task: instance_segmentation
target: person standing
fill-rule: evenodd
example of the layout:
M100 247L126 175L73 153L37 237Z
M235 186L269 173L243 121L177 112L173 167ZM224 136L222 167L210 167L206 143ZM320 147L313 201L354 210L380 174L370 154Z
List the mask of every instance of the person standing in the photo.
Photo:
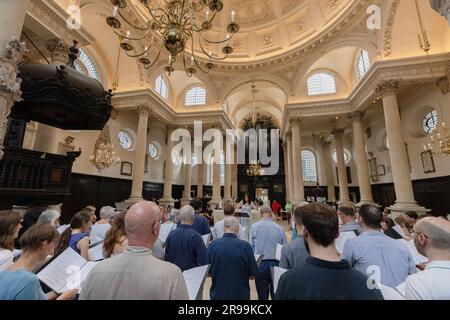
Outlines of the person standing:
M154 202L143 201L135 204L129 209L125 216L125 228L129 245L122 254L113 257L99 262L88 275L81 288L80 300L189 300L187 288L181 271L176 265L159 260L152 255L152 249L159 235L160 223L160 208Z
M14 240L17 239L19 232L22 227L21 223L22 219L20 213L13 211L5 210L0 212L0 272L9 268L13 264L13 260Z
M294 228L293 223L291 223L292 219L292 213L293 207L290 201L288 200L286 200L285 211L286 212L286 216L289 226L289 230L293 230Z
M271 273L271 267L278 266L279 261L275 259L276 255L276 248L278 243L282 245L286 243L286 239L283 228L273 221L273 213L271 209L268 205L263 205L260 209L262 219L251 226L250 235L250 240L256 254L263 254L263 259L259 267L259 272L255 278L255 282L259 300L268 300L270 292L272 299L274 296L273 280Z
M282 221L283 220L280 210L280 205L275 198L272 203L272 210L276 217L278 217L278 220Z
M226 216L224 220L224 233L222 238L214 240L210 245L208 249L208 263L211 264L210 273L212 277L212 285L210 291L210 296L211 300L250 300L250 294L249 279L253 279L258 272L258 269L252 247L248 242L238 239L239 229L239 222L234 216Z

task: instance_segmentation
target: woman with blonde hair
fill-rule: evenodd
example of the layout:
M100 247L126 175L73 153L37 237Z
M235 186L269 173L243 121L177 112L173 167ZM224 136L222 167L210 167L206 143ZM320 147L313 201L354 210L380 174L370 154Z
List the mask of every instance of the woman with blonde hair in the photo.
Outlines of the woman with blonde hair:
M60 222L59 220L61 215L60 212L54 209L48 209L43 212L42 212L37 221L37 224L43 224L48 223L54 227L56 229L60 227Z
M103 244L104 258L106 259L123 252L127 246L127 237L125 229L125 220L126 212L121 212L116 216L112 222L111 227L106 233L105 239Z
M7 210L3 210L5 211L0 211L0 272L5 270L13 264L13 260L14 240L18 237L19 231L22 227L21 223L22 219L20 213Z

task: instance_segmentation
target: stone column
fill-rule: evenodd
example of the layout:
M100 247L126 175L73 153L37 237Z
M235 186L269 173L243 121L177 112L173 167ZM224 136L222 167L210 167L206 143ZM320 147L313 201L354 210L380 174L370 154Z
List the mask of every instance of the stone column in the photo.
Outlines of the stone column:
M440 14L446 18L450 26L450 0L430 0L431 7Z
M289 194L289 178L290 178L288 161L287 138L286 138L282 145L283 149L284 164L285 172L285 186L286 190L285 199L288 200L290 199Z
M290 123L292 128L292 149L293 169L294 189L293 200L293 204L298 204L304 200L304 190L303 179L302 164L301 153L302 147L301 142L300 125L303 119L300 117L295 117L290 119Z
M148 121L150 110L149 106L145 105L140 105L137 109L139 115L139 119L137 132L137 136L135 148L135 155L133 163L133 173L132 188L130 198L125 202L130 204L139 202L143 200L142 193L143 185L143 181L145 166L145 157L147 150L147 135Z
M238 197L238 173L237 154L237 148L235 145L234 156L234 163L232 166L232 195L233 199L237 199Z
M171 155L173 147L173 143L171 139L172 132L174 131L175 127L170 125L167 131L167 146L165 163L164 180L164 187L163 198L159 202L163 205L171 205L174 203L174 199L172 197L173 172L173 164Z
M372 194L368 161L365 148L364 134L362 124L362 118L363 116L361 112L355 112L348 115L352 123L353 135L353 147L358 178L361 199L358 205L367 204L372 204L374 203Z
M203 169L204 171L203 163L199 163L197 166L197 197L199 198L203 198L203 190L204 180Z
M327 180L327 192L328 202L332 203L336 202L335 186L333 168L331 155L331 151L330 147L331 143L327 141L323 141L322 144L325 163L325 167Z
M21 80L17 78L18 68L18 64L23 63L23 58L27 51L24 43L19 41L24 22L27 5L28 0L17 0L13 1L5 0L0 0L1 11L0 12L0 104L0 160L3 155L3 145L7 127L8 119L11 108L15 102L20 101L21 93L20 88Z
M224 175L225 173L224 180L224 201L230 201L232 200L231 195L231 190L232 168L232 164L229 164L225 163L225 170Z
M45 124L39 123L34 146L33 149L39 151L56 154L58 147L58 129L54 127ZM69 46L64 39L59 38L55 38L46 42L45 45L47 49L51 55L51 63L55 65L66 65L69 60Z
M212 198L210 202L211 206L215 206L215 208L219 208L221 205L222 201L221 192L220 170L221 164L217 164L214 160L213 167L213 191Z
M396 216L407 211L427 212L427 209L418 206L415 200L411 179L407 152L405 142L402 131L402 127L397 99L398 82L393 80L383 82L378 85L377 92L382 94L384 112L384 116L386 124L387 138L389 142L389 152L392 174L394 182L395 193L397 198L394 205L390 207L391 212Z
M192 164L185 163L183 166L184 166L184 186L183 195L181 201L181 205L185 205L190 203L191 197L191 193L190 195L191 189L191 182Z
M335 139L336 150L337 160L338 176L339 180L339 200L338 205L345 205L352 204L349 197L348 180L346 172L346 168L344 154L344 150L343 139L344 129L337 129L333 131Z
M288 189L289 191L288 198L292 204L294 201L294 178L295 180L293 173L293 162L292 141L292 134L293 133L289 132L286 134L287 144L287 148L288 176L289 174L288 181L289 185Z

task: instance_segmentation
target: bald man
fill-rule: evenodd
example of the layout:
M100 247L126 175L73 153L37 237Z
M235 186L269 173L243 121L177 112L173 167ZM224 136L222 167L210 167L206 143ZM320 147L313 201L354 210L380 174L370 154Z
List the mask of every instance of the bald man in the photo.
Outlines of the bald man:
M418 273L410 276L406 279L405 286L405 292L407 300L450 300L450 222L446 220L434 217L427 217L417 221L413 228L414 242L419 253L427 257L430 261L427 265L424 271Z
M160 225L160 208L154 202L142 201L132 206L128 211L125 218L125 227L127 235L128 245L124 253L98 263L89 274L82 286L79 300L185 300L189 299L186 285L180 269L176 265L156 259L152 253L152 249L159 235Z

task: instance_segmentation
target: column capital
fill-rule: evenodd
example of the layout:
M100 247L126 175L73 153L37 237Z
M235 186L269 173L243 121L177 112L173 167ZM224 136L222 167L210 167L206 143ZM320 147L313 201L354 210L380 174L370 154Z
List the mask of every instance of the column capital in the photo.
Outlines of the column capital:
M286 135L286 139L291 139L292 137L292 132L287 132Z
M285 152L287 149L287 141L283 141L282 143L282 147Z
M340 136L344 134L345 130L343 129L334 129L332 132L332 133L336 138L336 136Z
M364 112L359 111L355 111L357 112L353 112L348 114L347 115L348 120L352 121L357 120L362 120L362 119L364 116Z
M443 95L445 95L450 92L450 84L449 80L447 76L443 76L445 77L442 77L438 80L437 80L436 84L437 86L440 90Z
M399 81L393 80L386 80L388 81L383 81L378 84L377 87L376 91L377 93L381 93L384 96L392 95L396 95L399 87Z
M146 104L142 104L138 106L137 107L136 109L141 117L141 115L143 116L147 115L147 116L149 115L151 111L150 107Z
M28 51L26 48L26 44L25 42L21 42L17 37L13 36L8 42L5 47L6 51L5 52L5 58L12 61L13 62L17 65L23 63L24 61L24 57Z
M322 145L326 146L330 146L331 145L331 141L323 140L321 141Z
M49 51L51 55L52 63L57 64L64 65L68 63L69 61L69 46L64 39L60 38L55 38L48 40L45 44L45 46Z
M295 116L296 117L292 117L289 119L289 123L290 123L292 127L299 127L303 120L303 117Z

